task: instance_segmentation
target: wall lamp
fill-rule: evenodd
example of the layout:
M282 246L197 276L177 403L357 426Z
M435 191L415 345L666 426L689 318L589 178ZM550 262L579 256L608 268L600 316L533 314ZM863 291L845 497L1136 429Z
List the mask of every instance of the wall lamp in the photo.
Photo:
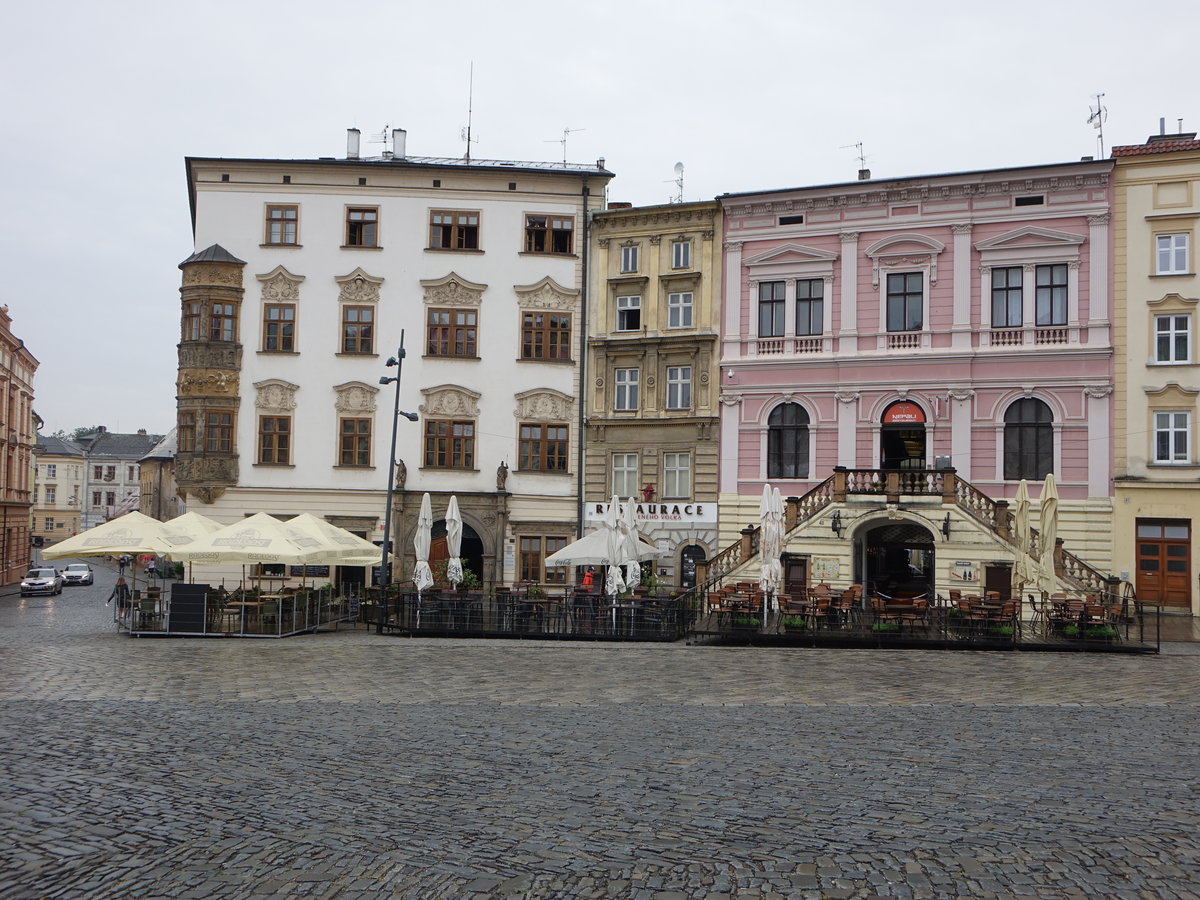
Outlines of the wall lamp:
M951 530L951 519L950 514L948 511L942 523L942 532L945 537L949 538Z
M840 513L840 510L835 510L830 523L831 529L839 539L842 536L843 524Z

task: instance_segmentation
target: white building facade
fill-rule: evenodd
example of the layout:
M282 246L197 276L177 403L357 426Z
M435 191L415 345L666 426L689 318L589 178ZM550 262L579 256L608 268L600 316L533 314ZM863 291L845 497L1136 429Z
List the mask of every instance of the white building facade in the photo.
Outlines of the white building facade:
M183 263L176 478L192 509L227 523L261 510L282 517L308 511L377 542L383 539L396 387L379 381L399 374L399 408L419 418L396 425L395 516L392 527L397 582L411 577L413 531L422 492L433 498L435 571L447 500L456 495L465 522L462 555L484 584L565 579L566 573L545 570L541 560L575 536L580 515L580 350L590 209L602 207L609 174L600 160L595 166L408 157L403 132L393 133L393 149L379 158L359 158L357 132L351 129L346 159L290 160L187 159L196 253ZM366 580L369 572L328 572L329 579ZM292 579L306 574L289 569L261 573ZM404 341L401 367L387 365Z

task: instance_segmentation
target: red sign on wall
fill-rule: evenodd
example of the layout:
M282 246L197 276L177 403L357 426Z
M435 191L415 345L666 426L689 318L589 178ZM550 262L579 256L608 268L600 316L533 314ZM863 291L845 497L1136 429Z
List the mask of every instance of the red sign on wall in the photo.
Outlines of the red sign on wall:
M882 419L882 424L901 424L905 425L924 424L926 420L923 410L917 404L905 401L892 404L885 412Z

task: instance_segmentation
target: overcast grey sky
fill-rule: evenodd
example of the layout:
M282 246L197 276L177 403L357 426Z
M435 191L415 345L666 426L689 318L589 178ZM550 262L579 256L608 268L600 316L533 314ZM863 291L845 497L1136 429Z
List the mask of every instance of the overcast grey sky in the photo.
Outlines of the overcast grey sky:
M151 0L69 1L6 6L0 70L5 96L0 153L0 250L4 263L0 302L9 305L16 332L40 361L35 404L47 432L103 423L112 430L165 432L173 425L180 262L193 251L183 161L185 155L281 158L345 156L345 129L406 128L412 156L459 156L467 113L469 65L474 62L474 157L560 161L565 127L569 160L590 163L603 156L616 175L609 197L646 205L671 199L674 163L684 162L686 200L729 192L855 180L858 163L852 144L862 142L875 178L1065 161L1098 154L1096 132L1086 123L1093 94L1104 91L1106 145L1142 142L1166 116L1169 130L1200 126L1195 58L1200 6L1192 0L1163 0L1145 7L1125 2L808 2L801 0L568 3L371 0L339 5L317 0L219 0L187 5Z

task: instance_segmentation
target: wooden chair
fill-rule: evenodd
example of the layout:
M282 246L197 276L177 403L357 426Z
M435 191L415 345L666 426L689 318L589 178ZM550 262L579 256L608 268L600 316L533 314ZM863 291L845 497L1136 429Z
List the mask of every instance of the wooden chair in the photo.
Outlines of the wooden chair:
M902 626L907 625L911 631L915 631L918 626L923 627L927 624L928 608L928 599L923 597L914 599L911 610L901 612L899 615L899 620Z

